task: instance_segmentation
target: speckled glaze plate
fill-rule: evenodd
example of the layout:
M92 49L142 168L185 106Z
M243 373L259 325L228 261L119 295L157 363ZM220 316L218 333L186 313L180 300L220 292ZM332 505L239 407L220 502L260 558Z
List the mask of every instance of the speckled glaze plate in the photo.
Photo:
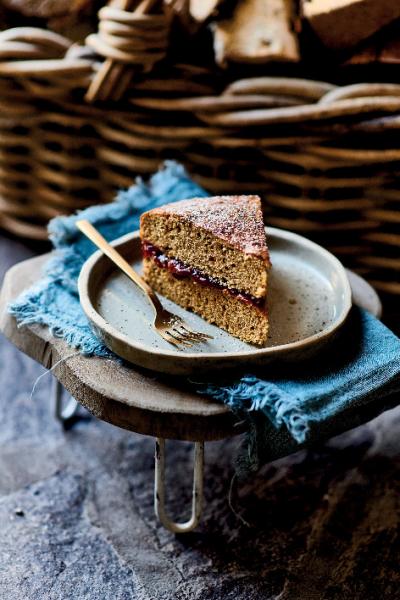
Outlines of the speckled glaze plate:
M297 234L274 228L267 228L267 237L273 266L270 273L268 297L270 328L270 335L265 347L259 348L243 342L166 299L161 298L167 309L184 317L194 329L208 333L215 338L211 341L188 349L178 350L162 339L151 327L152 309L148 301L141 291L100 252L94 253L83 266L79 280L79 293L82 306L96 333L116 354L137 365L170 374L191 374L203 371L242 367L252 364L265 365L277 360L296 361L308 358L330 340L344 322L351 307L351 289L344 267L332 254L316 244ZM137 271L141 273L141 257L139 234L135 232L112 243Z

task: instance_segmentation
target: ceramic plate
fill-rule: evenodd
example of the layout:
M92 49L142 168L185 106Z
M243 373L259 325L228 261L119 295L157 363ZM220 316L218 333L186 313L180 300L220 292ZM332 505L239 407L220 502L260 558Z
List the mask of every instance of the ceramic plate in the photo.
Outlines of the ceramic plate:
M344 267L335 257L323 248L301 236L284 230L268 228L267 235L272 264L269 282L268 299L270 326L270 335L265 347L259 348L241 341L192 313L181 308L165 298L160 298L167 309L180 315L196 330L211 334L215 338L208 342L188 349L178 350L160 337L149 324L152 317L152 308L143 293L100 252L93 254L84 265L79 280L79 292L82 306L96 333L112 351L136 365L171 374L190 374L205 370L228 368L250 364L266 364L276 360L296 361L307 358L329 340L345 321L351 306L351 289ZM140 240L137 232L116 240L113 244L139 273L141 268Z

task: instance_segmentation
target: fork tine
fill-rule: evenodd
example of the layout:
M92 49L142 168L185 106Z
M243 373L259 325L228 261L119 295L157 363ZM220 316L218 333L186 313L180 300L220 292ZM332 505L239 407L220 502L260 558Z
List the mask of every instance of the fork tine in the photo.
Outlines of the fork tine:
M213 339L213 336L210 335L202 332L198 332L194 330L193 329L187 322L182 319L180 319L178 324L189 332L206 338Z
M213 339L213 336L200 332L195 331L189 326L185 323L180 323L180 327L191 336L197 339L205 341L205 340L209 339Z
M183 346L190 347L193 345L190 341L191 340L187 340L181 336L177 335L174 335L172 331L168 329L168 332L164 331L163 337L170 343L177 347Z
M205 338L202 337L201 334L199 336L196 332L192 332L179 325L178 325L173 328L173 331L181 337L181 338L186 339L196 344L205 341Z
M179 330L179 335L183 337L185 339L187 339L191 341L195 344L202 343L206 341L206 338L201 337L191 333L183 329Z
M156 329L157 332L169 343L170 343L176 347L179 348L179 346L183 345L188 347L192 346L192 345L189 340L187 340L183 337L180 335L173 335L172 330L170 329Z
M174 333L178 336L180 340L182 340L186 343L188 343L192 346L197 344L201 342L202 340L195 338L180 331L174 330Z
M176 333L184 337L191 337L191 332L190 332L183 327L180 323L175 323L172 328Z
M178 331L174 329L169 329L168 331L168 335L170 335L174 340L176 344L182 344L186 346L191 347L195 341L190 338L189 337L182 334Z
M179 347L179 343L166 332L165 331L157 330L158 333L169 343L173 345L178 348Z
M214 339L213 336L206 334L202 332L197 332L189 328L185 327L183 328L190 333L190 334L195 336L200 339L205 340L203 341Z

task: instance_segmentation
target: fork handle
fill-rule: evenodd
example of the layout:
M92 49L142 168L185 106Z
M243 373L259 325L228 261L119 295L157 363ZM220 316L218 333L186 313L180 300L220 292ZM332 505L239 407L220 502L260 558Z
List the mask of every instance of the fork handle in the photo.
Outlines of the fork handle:
M136 284L137 284L146 295L152 303L156 311L162 310L162 306L160 302L152 289L145 281L118 252L115 248L111 246L94 226L86 220L78 220L76 223L77 228L118 267Z

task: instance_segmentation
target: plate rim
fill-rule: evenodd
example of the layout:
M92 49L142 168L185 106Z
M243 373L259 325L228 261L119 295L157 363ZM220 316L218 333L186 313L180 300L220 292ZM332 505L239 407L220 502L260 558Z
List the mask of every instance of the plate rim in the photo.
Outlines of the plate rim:
M339 259L329 251L318 244L299 234L279 228L264 226L268 237L271 233L279 238L294 241L320 254L333 264L340 277L344 299L342 311L331 325L323 330L301 340L280 345L233 352L213 352L205 353L187 352L183 353L173 349L152 348L147 345L134 341L125 334L120 332L107 322L96 309L90 299L89 288L89 277L96 262L104 256L102 250L97 250L86 260L81 269L78 279L78 291L81 306L89 321L101 330L105 331L112 326L113 331L112 336L122 343L128 342L129 346L149 355L154 354L168 358L180 358L186 362L195 359L206 359L231 360L249 357L275 356L285 354L300 348L307 348L330 336L343 325L352 307L352 293L350 284L345 268ZM110 242L113 247L117 247L131 240L139 238L139 230L135 230Z

